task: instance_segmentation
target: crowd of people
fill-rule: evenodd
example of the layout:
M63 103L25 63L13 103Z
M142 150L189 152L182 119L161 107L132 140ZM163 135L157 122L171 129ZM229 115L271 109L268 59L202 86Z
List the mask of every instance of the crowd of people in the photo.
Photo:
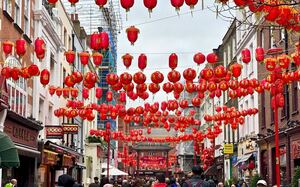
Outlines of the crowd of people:
M101 180L97 177L94 178L94 182L87 187L224 187L224 184L222 182L218 182L214 180L205 178L202 168L199 166L194 166L192 169L192 175L180 178L175 178L174 176L166 177L164 173L157 174L155 178L151 177L138 178L129 176L125 179L119 178L115 180L110 178L110 180L106 177L101 178ZM67 175L61 175L58 179L58 187L84 187L75 181L71 176ZM232 187L249 187L246 183L241 181L237 184L230 185ZM263 180L259 180L257 183L257 187L267 187L267 183ZM11 185L12 184L16 183L15 179L11 181ZM5 187L13 187L10 185L5 185Z

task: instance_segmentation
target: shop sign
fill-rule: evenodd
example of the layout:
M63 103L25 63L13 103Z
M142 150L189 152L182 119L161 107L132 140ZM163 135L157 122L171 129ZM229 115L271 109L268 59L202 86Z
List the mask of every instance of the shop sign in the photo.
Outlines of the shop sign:
M292 144L292 158L295 159L300 159L300 140L296 141L293 141Z
M21 125L10 120L7 120L5 121L4 132L8 134L9 136L13 141L13 142L28 146L32 147L33 148L37 148L37 143L38 131L36 130L26 128Z
M233 144L224 144L224 154L233 154L234 151Z
M63 155L63 164L62 165L66 167L71 167L75 164L74 163L73 157L67 155Z
M63 126L63 133L66 134L78 134L78 125L76 124L62 124Z
M47 126L45 127L46 133L46 138L49 139L62 139L64 134L63 132L63 128L60 126Z
M51 165L55 165L57 160L57 153L51 151L45 150L44 149L43 156L43 164Z

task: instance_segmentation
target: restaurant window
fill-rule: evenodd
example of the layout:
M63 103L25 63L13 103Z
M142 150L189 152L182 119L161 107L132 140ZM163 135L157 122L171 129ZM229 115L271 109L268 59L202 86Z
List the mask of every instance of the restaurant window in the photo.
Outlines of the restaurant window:
M12 0L4 0L4 4L3 9L8 13L11 15L12 15Z

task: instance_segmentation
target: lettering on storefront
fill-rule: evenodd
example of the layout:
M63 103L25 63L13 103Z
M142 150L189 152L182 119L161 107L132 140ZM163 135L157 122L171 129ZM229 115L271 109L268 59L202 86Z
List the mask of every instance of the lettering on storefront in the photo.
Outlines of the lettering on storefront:
M7 120L5 123L4 132L8 134L13 141L13 142L21 144L35 148L37 148L37 143L38 131L36 130L29 129L18 124L14 122Z
M292 158L295 159L299 159L300 157L300 140L296 141L293 141L292 144Z

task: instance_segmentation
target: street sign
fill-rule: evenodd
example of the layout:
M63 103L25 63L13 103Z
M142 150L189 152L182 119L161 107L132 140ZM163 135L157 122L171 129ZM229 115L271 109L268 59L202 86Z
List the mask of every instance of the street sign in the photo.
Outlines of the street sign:
M233 146L233 144L224 144L224 152L223 150L224 154L233 154L233 149L234 151Z

